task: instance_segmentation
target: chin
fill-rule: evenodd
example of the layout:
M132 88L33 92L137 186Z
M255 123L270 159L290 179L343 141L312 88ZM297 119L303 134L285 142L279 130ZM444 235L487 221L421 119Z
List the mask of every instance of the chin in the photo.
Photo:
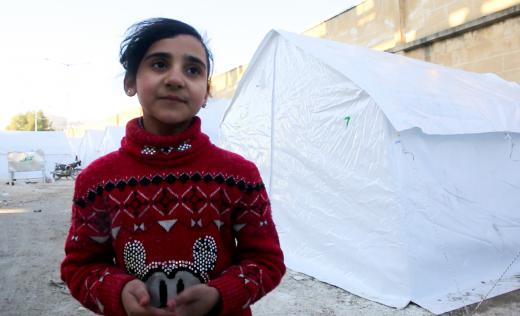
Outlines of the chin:
M190 122L193 118L193 116L182 115L174 115L170 114L168 115L162 115L158 117L157 116L157 120L164 124L171 125L176 125L181 124L186 122Z

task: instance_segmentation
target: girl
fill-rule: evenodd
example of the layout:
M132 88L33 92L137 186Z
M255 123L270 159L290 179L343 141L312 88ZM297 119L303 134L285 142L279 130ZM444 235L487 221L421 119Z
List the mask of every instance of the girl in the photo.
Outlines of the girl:
M268 197L256 166L242 157L214 146L201 131L201 121L196 115L208 99L212 57L199 33L192 27L180 21L158 18L144 21L132 26L121 46L120 61L126 71L124 85L127 96L137 95L143 110L143 116L129 121L119 151L104 156L89 165L76 179L71 225L65 246L65 257L61 266L61 273L73 296L92 311L107 315L251 315L250 305L277 286L285 271L282 253L273 221Z

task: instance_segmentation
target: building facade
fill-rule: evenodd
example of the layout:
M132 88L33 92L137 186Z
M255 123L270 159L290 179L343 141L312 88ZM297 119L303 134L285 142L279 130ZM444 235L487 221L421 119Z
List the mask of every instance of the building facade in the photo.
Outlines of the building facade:
M475 72L492 72L507 80L520 83L520 0L366 0L361 3L307 30L303 34L372 48L378 50L396 53L426 61ZM225 73L214 75L212 82L213 96L219 98L231 98L238 82L248 66L243 65Z

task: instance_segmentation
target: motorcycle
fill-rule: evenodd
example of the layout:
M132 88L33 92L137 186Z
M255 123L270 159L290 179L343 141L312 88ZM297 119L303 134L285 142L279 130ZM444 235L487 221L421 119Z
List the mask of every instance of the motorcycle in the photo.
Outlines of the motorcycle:
M62 177L75 179L77 175L81 172L82 168L78 168L81 164L81 160L79 160L72 163L68 164L55 163L55 167L54 171L51 172L52 175L54 180L56 181L62 178Z

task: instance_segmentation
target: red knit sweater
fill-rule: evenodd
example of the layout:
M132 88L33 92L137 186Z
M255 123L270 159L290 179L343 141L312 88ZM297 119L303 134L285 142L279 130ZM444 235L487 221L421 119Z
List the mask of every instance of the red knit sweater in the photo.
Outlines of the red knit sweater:
M173 136L159 136L148 133L141 127L138 118L128 122L120 150L100 158L89 165L76 179L71 225L65 246L65 257L61 266L61 273L73 296L92 311L107 315L125 315L121 300L122 287L130 280L138 278L146 283L153 305L162 306L168 297L174 296L185 287L203 282L217 289L221 296L220 315L252 315L249 306L275 287L280 281L285 271L283 256L271 214L270 203L256 166L238 155L214 146L200 129L200 119L196 117L188 130Z

